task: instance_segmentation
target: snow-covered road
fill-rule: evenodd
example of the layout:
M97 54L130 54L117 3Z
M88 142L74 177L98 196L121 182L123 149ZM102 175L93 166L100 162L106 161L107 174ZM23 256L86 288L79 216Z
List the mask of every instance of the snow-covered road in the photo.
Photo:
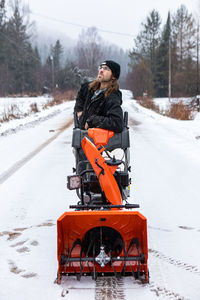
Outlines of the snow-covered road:
M148 218L149 248L150 257L149 264L151 276L151 284L156 284L158 295L171 295L172 299L198 299L200 295L200 265L199 261L200 239L200 220L198 211L200 206L199 199L200 144L196 137L197 131L200 132L199 122L183 122L162 117L152 112L147 111L134 103L131 111L129 105L128 107L132 117L138 122L134 127L132 142L133 190L133 197L141 206L141 212Z
M0 201L1 205L0 218L0 300L33 300L78 299L112 300L117 299L125 300L134 299L187 299L196 300L200 299L200 263L199 257L200 243L199 192L200 152L200 120L188 121L182 121L172 120L145 109L136 104L128 91L123 91L124 110L128 110L131 141L131 154L132 176L131 202L140 204L140 210L148 219L149 264L150 274L150 284L142 285L131 278L122 279L118 282L114 279L99 279L96 283L89 278L83 278L78 283L75 278L66 278L61 285L54 284L57 270L56 249L56 219L67 209L69 204L76 203L77 196L74 192L66 189L66 176L71 173L74 162L71 146L72 125L71 125L73 102L64 103L59 113L31 127L0 137L0 181ZM61 129L66 125L66 130Z

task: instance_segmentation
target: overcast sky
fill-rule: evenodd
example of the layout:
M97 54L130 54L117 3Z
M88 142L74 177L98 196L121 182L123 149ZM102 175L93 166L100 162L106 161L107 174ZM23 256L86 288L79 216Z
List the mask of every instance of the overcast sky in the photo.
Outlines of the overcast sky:
M28 4L30 9L32 12L31 19L36 21L38 31L45 26L49 33L53 29L63 32L68 36L77 40L82 28L94 26L99 29L99 33L104 40L118 45L124 49L131 49L133 46L133 40L139 32L141 28L141 22L145 22L147 16L152 9L156 9L160 13L163 23L166 21L169 9L173 14L181 4L184 4L191 13L200 15L200 9L198 4L200 0L117 0L101 0L97 1L93 0L56 0L52 1L48 0L22 0L22 2ZM113 32L114 33L103 32L108 31Z

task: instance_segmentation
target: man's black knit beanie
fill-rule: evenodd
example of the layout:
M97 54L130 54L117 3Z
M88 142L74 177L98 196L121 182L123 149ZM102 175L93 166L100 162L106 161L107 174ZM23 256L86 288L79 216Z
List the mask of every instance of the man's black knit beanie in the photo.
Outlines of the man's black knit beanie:
M104 61L102 64L101 62L101 66L104 65L108 66L112 72L113 76L117 79L119 78L120 74L120 65L117 63L111 60L108 60Z

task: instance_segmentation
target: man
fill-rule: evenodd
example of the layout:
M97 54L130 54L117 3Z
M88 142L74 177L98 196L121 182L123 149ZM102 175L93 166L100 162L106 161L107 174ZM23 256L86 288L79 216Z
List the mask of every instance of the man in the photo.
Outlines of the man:
M76 103L74 109L77 115L79 122L79 126L81 129L96 128L101 128L110 130L116 132L121 132L123 129L123 112L121 107L122 101L122 95L119 89L119 85L117 81L120 75L120 65L112 60L107 60L100 64L97 78L92 82L83 84L77 96Z

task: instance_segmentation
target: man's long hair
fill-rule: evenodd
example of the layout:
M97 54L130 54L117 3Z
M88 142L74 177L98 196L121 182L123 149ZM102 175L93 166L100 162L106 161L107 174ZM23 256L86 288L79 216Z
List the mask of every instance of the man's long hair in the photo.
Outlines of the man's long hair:
M109 97L111 94L119 89L119 85L117 79L113 78L109 81L109 82L105 92L105 98ZM99 79L96 79L90 83L89 86L89 91L90 89L93 93L94 92L99 89L101 84L98 80Z

